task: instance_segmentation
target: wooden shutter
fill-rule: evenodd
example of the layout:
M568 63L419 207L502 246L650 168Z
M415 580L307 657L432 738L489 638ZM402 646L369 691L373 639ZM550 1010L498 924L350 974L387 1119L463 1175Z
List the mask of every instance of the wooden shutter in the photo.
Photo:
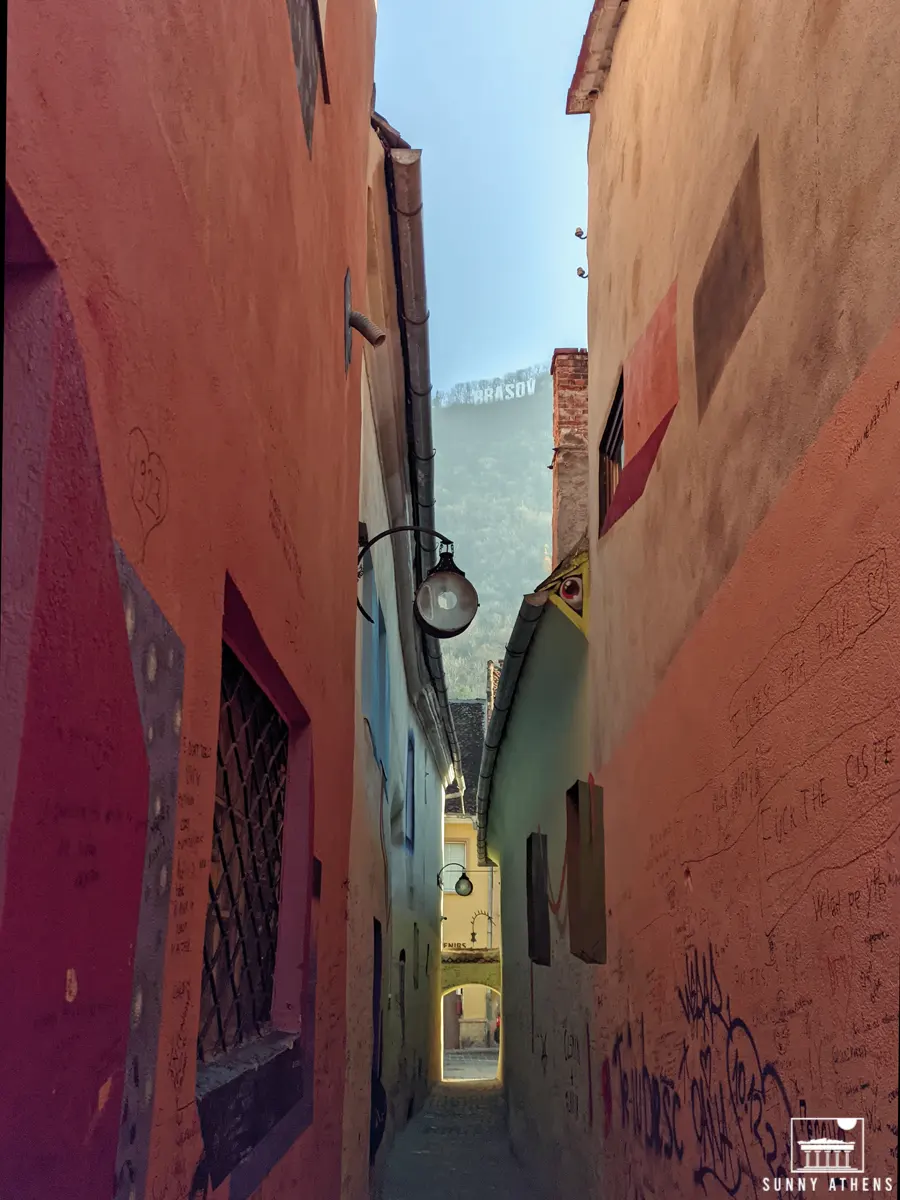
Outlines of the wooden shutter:
M605 857L603 811L603 789L595 785L593 789L585 782L579 781L567 791L567 867L570 949L572 954L586 962L602 964L607 962L607 939L605 881Z
M549 966L551 962L549 908L547 885L547 839L545 834L531 833L526 842L526 888L529 956L532 962Z

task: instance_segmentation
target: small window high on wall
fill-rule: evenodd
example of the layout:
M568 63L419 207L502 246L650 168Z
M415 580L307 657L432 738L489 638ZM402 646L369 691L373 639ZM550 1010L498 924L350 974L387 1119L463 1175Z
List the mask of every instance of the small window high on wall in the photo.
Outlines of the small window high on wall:
M598 534L602 532L624 464L624 378L621 373L613 403L600 444L599 463L599 501Z
M444 857L443 864L446 869L441 876L442 888L445 893L455 893L455 887L466 866L466 858L467 846L465 841L445 841L444 846Z

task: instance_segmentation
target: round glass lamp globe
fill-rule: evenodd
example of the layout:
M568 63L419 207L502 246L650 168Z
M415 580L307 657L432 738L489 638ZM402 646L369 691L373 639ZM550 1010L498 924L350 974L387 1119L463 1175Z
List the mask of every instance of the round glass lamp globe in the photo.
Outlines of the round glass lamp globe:
M418 620L431 635L437 638L449 638L457 636L466 630L476 615L478 604L478 596L475 588L453 561L452 556L443 553L436 567L423 582L416 593L415 607Z
M473 884L468 875L463 872L457 881L455 887L455 892L461 896L469 896L473 890Z

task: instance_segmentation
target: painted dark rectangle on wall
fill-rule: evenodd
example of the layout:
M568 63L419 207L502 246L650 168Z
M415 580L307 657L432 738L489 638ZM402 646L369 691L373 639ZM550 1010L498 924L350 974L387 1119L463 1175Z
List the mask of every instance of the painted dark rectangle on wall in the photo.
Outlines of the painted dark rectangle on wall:
M287 0L297 85L307 144L311 153L312 147L313 126L319 74L319 51L317 37L317 15L313 7L318 0Z
M567 860L570 947L572 954L585 962L604 964L607 960L607 936L605 882L605 846L603 816L603 789L578 780L567 792Z
M528 950L531 961L540 965L550 965L551 961L547 861L547 839L545 834L531 833L526 842L526 883Z
M694 297L694 336L699 417L703 416L728 362L765 290L764 248L762 222L759 142L757 138L735 189L703 269Z

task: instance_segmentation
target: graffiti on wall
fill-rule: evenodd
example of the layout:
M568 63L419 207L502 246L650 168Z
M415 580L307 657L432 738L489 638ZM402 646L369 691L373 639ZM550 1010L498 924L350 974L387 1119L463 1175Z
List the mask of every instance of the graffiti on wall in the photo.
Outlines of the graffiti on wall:
M710 943L703 952L695 947L685 953L683 972L677 993L681 1045L679 1066L673 1075L648 1065L644 1014L615 1033L610 1059L603 1066L605 1115L609 1126L618 1110L618 1129L648 1156L690 1164L695 1183L705 1190L711 1181L732 1197L738 1194L746 1178L786 1178L790 1159L789 1135L792 1106L776 1066L761 1054L748 1021L732 1008L731 996L721 986L714 947Z
M573 1015L564 1019L556 1031L535 1031L532 1046L532 1056L537 1059L543 1078L554 1080L562 1094L562 1107L567 1120L590 1128L593 1124L593 1097L590 1024L586 1016Z

